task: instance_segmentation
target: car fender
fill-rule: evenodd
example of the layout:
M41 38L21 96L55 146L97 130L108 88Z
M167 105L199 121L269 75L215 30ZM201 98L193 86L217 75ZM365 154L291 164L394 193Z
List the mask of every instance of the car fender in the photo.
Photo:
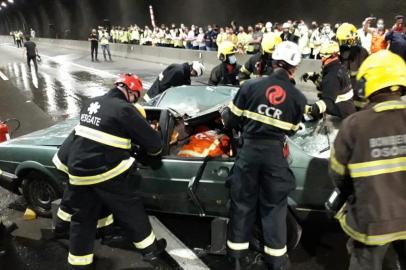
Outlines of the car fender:
M36 171L41 173L48 177L49 179L59 186L61 186L56 179L57 177L51 172L49 168L38 162L32 161L25 161L20 163L17 167L15 171L15 175L20 179L22 180L28 173L32 171Z

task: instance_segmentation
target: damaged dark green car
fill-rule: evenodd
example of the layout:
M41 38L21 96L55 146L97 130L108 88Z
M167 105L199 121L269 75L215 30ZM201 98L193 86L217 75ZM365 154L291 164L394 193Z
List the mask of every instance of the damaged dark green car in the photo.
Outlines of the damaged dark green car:
M151 167L137 162L137 169L143 178L141 189L145 206L149 211L183 215L192 215L219 218L223 220L227 219L229 198L226 182L234 162L235 151L231 150L225 154L214 157L191 157L179 156L180 149L189 142L190 137L198 133L202 126L219 134L224 131L218 110L232 100L238 88L223 86L218 87L204 86L182 86L169 89L146 104L147 120L158 127L164 143L163 155L160 165ZM42 216L51 216L51 202L61 197L68 177L55 168L52 162L52 158L64 140L79 121L75 119L70 119L53 126L0 144L0 185L17 194L23 195L35 211ZM288 246L293 249L299 241L301 230L295 214L299 211L324 210L324 204L333 189L332 183L328 175L329 134L322 134L316 124L309 124L306 129L288 140L290 149L289 162L296 179L297 188L290 194L289 201L290 209L288 217ZM212 243L214 253L221 253L224 245ZM217 232L224 235L225 231Z

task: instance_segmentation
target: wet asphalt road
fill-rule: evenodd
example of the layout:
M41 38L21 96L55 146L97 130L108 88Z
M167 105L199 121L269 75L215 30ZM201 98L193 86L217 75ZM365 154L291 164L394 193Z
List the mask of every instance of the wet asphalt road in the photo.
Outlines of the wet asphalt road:
M88 54L81 52L52 47L38 48L43 60L39 67L38 76L28 70L22 50L16 48L10 43L0 44L0 70L8 77L9 81L0 80L0 120L16 117L21 121L22 127L13 135L18 136L50 125L60 120L77 115L84 99L100 95L108 91L119 73L130 72L137 74L144 80L144 85L148 88L155 78L164 67L163 65L120 58L115 58L113 62L91 62ZM22 212L7 207L11 204L15 208L24 208L21 199L0 188L0 213L19 223L20 228L7 242L9 254L0 259L0 270L31 270L66 269L67 241L40 241L40 229L50 227L50 220L40 219L33 221L22 221ZM347 268L348 258L345 248L346 239L336 222L322 214L313 213L303 216L303 238L298 248L290 253L293 270L341 270ZM204 249L209 245L210 233L210 219L205 218L158 215L159 219L190 248ZM151 269L151 265L142 262L139 255L133 252L96 245L96 251L99 258L96 264L98 270L105 269ZM223 256L206 255L202 257L210 269L229 269L229 265ZM390 255L384 269L396 269ZM253 269L261 269L261 262Z

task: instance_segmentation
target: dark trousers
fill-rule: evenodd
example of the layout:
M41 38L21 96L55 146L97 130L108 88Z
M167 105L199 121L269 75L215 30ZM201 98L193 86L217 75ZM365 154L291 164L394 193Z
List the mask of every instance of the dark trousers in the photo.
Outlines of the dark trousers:
M388 249L391 244L393 245L394 249L398 256L399 270L406 270L406 241L396 241L389 244L384 245L380 246L371 246L365 245L352 239L350 239L347 246L351 255L349 270L381 270L385 255Z
M98 184L86 186L77 186L69 185L68 188L71 193L71 198L70 202L73 212L71 220L70 233L69 261L73 269L87 269L83 267L91 267L92 261L86 260L85 266L81 258L88 258L93 255L93 248L97 223L103 204L113 213L116 222L117 220L126 232L128 238L136 245L145 245L138 248L145 253L153 251L156 247L156 243L148 217L145 212L141 198L137 192L141 177L130 170L117 177Z
M68 237L70 228L70 222L74 211L72 208L72 193L69 188L66 188L63 195L57 214L55 225L55 235L63 238ZM113 217L111 213L107 207L103 206L101 209L97 225L97 232L99 237L103 237L103 236L112 234L113 230L113 221L114 223Z
M30 72L31 70L30 62L32 61L34 64L35 69L36 73L38 73L38 69L37 60L36 56L27 56L27 64Z
M98 60L98 43L91 42L91 53L92 61L94 60Z
M16 41L17 45L18 48L22 48L22 41L20 39Z
M251 237L254 224L257 219L257 208L260 212L259 214L262 224L264 241L265 247L264 251L266 261L271 269L282 269L287 264L286 247L286 234L287 195L295 188L295 180L292 172L289 168L287 160L283 157L283 146L282 142L276 141L249 141L245 140L242 148L238 153L230 183L230 196L231 200L230 221L228 235L228 251L230 256L236 258L243 256L248 247Z

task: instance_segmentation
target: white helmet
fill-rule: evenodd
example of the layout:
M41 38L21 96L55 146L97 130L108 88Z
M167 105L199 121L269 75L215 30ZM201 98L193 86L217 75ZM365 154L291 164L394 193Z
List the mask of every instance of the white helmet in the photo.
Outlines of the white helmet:
M285 41L283 42L282 42L276 46L272 56L273 60L280 60L284 61L290 65L293 66L298 66L301 61L301 53L299 48L297 44L290 41Z
M192 69L196 71L198 77L203 75L203 73L205 69L204 65L201 62L197 61L193 61L192 64Z
M267 22L265 25L266 30L267 29L271 29L273 25L271 22Z
M284 22L286 23L283 23L282 28L284 29L292 27L290 26L292 25L288 22Z

